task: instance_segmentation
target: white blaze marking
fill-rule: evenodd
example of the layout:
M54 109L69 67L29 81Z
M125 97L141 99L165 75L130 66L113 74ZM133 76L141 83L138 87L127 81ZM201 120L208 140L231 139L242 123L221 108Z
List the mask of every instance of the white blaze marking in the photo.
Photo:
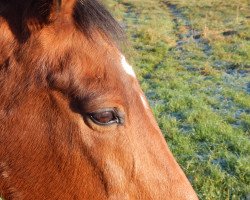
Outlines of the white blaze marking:
M126 60L126 59L122 54L121 56L121 63L123 68L126 73L135 78L136 76L134 71L131 65L130 66Z
M9 177L8 168L7 164L5 162L1 162L0 165L0 171L2 171L2 173L0 174L4 179L5 177L5 179Z
M131 65L129 65L124 56L125 55L121 55L121 64L125 72L131 76L135 78L136 78L136 75ZM142 93L140 96L140 97L143 104L146 109L149 109L149 106L146 99Z

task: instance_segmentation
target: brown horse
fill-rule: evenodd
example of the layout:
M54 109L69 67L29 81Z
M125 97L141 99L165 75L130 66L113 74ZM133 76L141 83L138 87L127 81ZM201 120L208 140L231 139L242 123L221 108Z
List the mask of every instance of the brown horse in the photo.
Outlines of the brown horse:
M0 196L6 200L10 199L41 200L50 199L123 200L127 199L156 200L193 200L197 197L186 177L176 162L168 148L136 79L134 72L117 46L121 29L108 12L95 0L0 0Z

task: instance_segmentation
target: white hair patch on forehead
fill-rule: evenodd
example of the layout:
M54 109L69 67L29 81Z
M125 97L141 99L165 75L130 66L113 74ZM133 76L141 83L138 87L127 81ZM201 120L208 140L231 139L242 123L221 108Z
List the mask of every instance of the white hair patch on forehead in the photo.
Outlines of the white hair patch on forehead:
M121 64L125 72L131 76L135 78L136 78L135 72L134 71L131 65L127 64L129 63L127 62L125 57L123 56L125 55L121 55Z

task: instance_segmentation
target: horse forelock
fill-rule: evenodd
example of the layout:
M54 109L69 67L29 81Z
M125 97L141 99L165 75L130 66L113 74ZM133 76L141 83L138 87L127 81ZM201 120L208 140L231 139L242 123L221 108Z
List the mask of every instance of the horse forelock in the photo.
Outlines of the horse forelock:
M123 31L121 27L108 11L99 2L95 0L77 0L75 4L73 14L74 19L76 24L78 28L84 32L87 36L91 36L92 30L96 28L99 29L105 34L113 39L118 39L120 40L123 36Z

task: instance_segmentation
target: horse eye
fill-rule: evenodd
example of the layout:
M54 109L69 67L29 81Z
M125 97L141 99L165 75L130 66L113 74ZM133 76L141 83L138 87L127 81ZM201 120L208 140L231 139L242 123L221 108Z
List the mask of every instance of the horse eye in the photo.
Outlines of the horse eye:
M117 124L121 123L120 117L116 110L112 109L105 109L94 112L88 114L91 120L95 123L99 125L104 125L102 126L114 124L117 123Z

